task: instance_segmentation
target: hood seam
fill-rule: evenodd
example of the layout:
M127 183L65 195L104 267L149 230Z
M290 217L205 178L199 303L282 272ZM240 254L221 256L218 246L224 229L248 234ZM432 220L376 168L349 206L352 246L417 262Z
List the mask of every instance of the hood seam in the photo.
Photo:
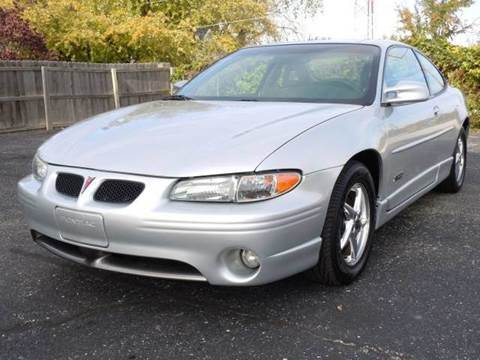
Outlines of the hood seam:
M260 161L258 165L255 167L254 172L256 172L261 165L270 157L276 152L295 139L299 137L308 131L320 125L328 122L339 117L362 109L366 107L365 106L361 106L361 107L347 111L337 115L335 115L325 120L315 124L303 130L294 136L283 143L271 152L264 158Z

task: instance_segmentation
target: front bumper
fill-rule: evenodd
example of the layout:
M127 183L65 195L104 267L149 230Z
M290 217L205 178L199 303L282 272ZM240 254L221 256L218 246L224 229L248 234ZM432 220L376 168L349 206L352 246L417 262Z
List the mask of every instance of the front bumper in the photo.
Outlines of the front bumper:
M89 266L126 273L177 279L204 280L216 285L258 285L274 281L303 271L315 265L318 260L321 243L320 236L331 191L341 169L336 168L305 175L300 185L289 193L274 199L255 203L239 204L227 204L176 202L168 199L169 191L175 183L175 179L113 173L84 169L49 166L48 175L42 184L29 175L18 183L18 198L23 207L25 216L37 242L58 255ZM59 229L56 214L58 208L103 216L106 244L97 244L88 241L88 230L82 235L82 242L65 239ZM105 179L129 180L143 182L146 188L133 203L126 205L96 202L93 197L94 192ZM76 199L58 193L54 187L58 172L67 172L96 178L91 185ZM259 255L261 266L254 270L244 267L237 256L239 249L250 249ZM192 271L185 271L181 266L170 266L172 261L185 265Z

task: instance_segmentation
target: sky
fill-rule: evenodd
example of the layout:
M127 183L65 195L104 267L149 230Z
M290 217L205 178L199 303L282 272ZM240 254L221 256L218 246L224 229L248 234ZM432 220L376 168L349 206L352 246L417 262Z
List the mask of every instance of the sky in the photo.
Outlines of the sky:
M357 0L360 9L355 17L355 0L324 0L324 7L323 12L319 13L313 17L307 18L298 18L296 21L300 34L296 36L291 36L290 40L303 39L326 38L339 39L363 39L367 37L366 13L366 6L367 0ZM400 5L413 7L415 0L375 0L374 31L374 38L388 38L395 34L398 27L398 22L397 9ZM476 0L473 6L462 14L462 18L470 22L476 19L480 25L480 0ZM462 44L471 44L480 40L479 32L480 26L478 26L475 32L463 35L458 37L455 42ZM362 11L362 4L365 4Z

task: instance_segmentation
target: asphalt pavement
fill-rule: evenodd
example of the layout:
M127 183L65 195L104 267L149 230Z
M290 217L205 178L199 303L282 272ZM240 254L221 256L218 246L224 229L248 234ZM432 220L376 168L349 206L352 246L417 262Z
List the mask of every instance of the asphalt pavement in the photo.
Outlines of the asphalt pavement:
M16 182L30 171L31 160L36 148L50 135L38 131L0 135L0 359L259 359L480 359L480 135L471 135L467 177L464 189L456 195L431 192L378 231L368 266L358 281L348 287L334 288L311 283L300 275L265 286L248 288L213 287L208 284L143 278L87 268L55 257L32 242L16 199Z

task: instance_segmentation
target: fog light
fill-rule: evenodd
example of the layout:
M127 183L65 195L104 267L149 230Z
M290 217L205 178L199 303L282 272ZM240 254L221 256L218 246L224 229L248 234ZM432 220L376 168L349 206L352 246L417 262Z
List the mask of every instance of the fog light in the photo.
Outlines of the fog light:
M257 255L253 251L249 250L241 250L240 252L240 256L242 261L245 266L251 269L255 269L259 267L260 265L259 259Z

